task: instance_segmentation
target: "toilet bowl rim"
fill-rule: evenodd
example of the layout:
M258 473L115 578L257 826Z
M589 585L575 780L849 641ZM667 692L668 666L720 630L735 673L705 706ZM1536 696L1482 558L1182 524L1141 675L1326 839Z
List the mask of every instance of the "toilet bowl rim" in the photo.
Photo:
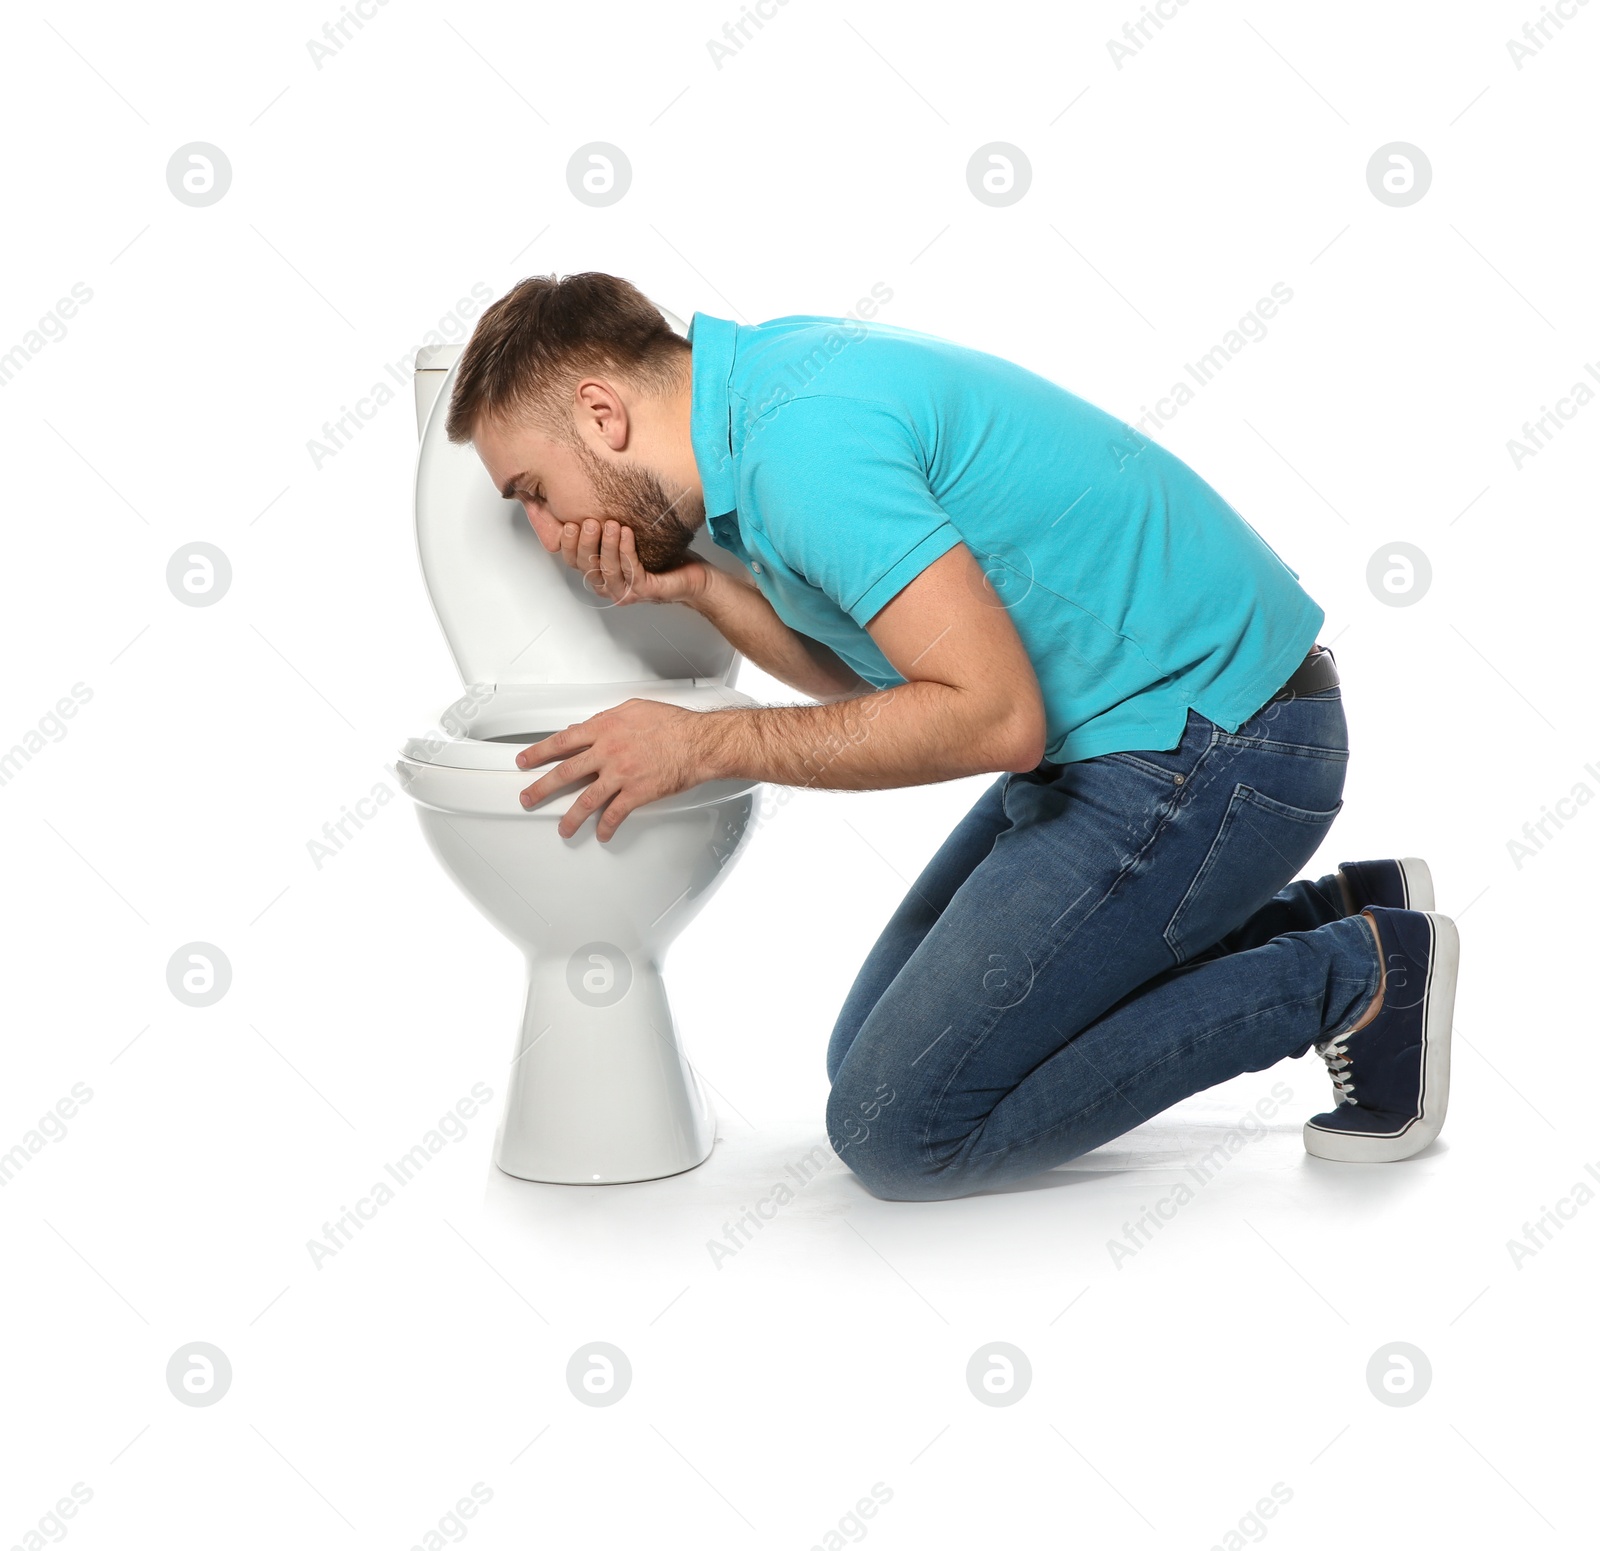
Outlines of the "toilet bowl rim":
M471 768L419 762L401 756L392 767L404 793L420 807L447 814L516 820L525 823L542 819L554 824L562 818L582 790L584 781L573 781L531 811L520 808L519 795L549 765L532 770ZM737 778L706 782L638 808L628 819L649 822L656 818L751 797L764 784L756 780ZM514 760L516 745L500 745Z

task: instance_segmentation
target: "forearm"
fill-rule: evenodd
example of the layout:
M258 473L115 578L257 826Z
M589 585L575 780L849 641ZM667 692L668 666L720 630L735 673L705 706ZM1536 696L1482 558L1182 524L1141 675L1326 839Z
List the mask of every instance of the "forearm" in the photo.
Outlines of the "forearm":
M922 784L1019 767L1018 750L1025 746L1026 732L969 692L941 682L918 680L828 704L730 709L696 714L696 732L708 779L742 778L838 790L871 790Z
M828 648L793 630L782 621L759 590L727 572L708 566L708 583L700 597L685 602L710 621L737 651L770 675L817 700L829 700L867 688L863 680Z

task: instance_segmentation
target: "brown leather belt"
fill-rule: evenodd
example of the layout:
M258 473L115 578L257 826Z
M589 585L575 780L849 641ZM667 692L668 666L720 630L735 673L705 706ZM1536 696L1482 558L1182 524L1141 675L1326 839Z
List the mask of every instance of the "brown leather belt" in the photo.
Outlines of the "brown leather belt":
M1331 651L1319 645L1314 647L1294 673L1268 703L1309 695L1338 686L1340 681Z

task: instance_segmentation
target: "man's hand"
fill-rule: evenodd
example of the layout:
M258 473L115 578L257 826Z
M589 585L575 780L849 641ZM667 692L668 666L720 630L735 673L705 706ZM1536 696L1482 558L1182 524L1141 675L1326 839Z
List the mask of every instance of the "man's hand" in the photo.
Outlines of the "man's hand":
M581 523L563 524L559 553L567 564L582 573L588 589L620 606L642 602L694 602L706 589L710 567L698 560L690 560L670 571L654 573L647 571L637 557L633 530L610 518L602 525L592 517Z
M591 813L601 810L595 831L600 841L610 840L625 817L642 805L691 788L711 777L697 724L703 714L657 701L634 698L553 734L518 753L517 767L527 770L557 758L560 762L519 795L524 808L531 808L568 783L590 776L592 780L564 815L558 827L563 838L571 838Z

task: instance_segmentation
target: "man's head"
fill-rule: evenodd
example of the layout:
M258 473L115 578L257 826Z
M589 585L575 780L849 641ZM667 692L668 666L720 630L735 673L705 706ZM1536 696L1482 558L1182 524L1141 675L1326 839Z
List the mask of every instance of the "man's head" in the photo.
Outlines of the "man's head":
M703 499L689 436L690 346L666 322L659 310L630 283L609 274L591 273L526 278L491 306L479 321L458 365L445 428L452 443L472 442L500 493L521 501L541 542L552 554L559 548L563 524L612 518L633 529L637 554L648 572L668 571L684 563L693 534L705 519Z

